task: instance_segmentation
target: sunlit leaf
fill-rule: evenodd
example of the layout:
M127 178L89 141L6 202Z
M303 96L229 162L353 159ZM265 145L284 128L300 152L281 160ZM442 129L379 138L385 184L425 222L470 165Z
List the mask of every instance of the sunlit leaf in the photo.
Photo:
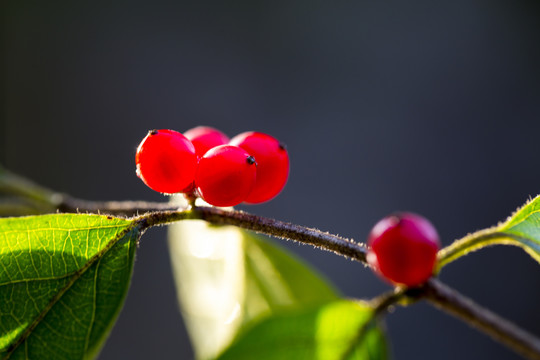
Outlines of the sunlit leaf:
M255 358L261 360L306 359L333 360L350 359L365 360L386 359L386 346L384 336L373 318L373 310L366 304L340 300L314 308L300 309L293 312L277 314L264 319L242 333L238 338L218 359L223 360L246 360Z
M212 226L205 222L195 220L178 222L170 227L169 242L173 267L178 294L184 319L188 328L197 357L204 359L214 357L230 343L240 327L261 316L277 313L287 309L310 307L327 303L338 299L335 290L305 264L284 251L266 239L232 226Z
M57 214L29 217L0 219L0 359L90 359L98 354L122 306L130 281L136 244L140 234L138 224L133 221L96 215L68 214Z
M521 247L537 261L540 262L540 196L538 196L518 211L503 224L498 229L499 232L510 235L508 236L514 244Z
M487 246L500 244L517 246L522 248L538 262L540 262L540 197L539 195L521 208L503 223L495 227L477 232L469 235L462 239L455 242L446 248L441 250L439 254L439 268L473 251L483 248Z

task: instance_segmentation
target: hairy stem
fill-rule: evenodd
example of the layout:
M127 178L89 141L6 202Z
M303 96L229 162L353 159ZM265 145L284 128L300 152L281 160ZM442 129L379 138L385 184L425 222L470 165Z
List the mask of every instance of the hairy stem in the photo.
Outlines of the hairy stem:
M62 200L57 209L62 212L83 212L98 213L100 212L113 215L119 215L130 216L148 212L178 210L178 206L173 205L169 203L163 202L130 201L107 201L103 202L93 201L89 201L73 198L62 194Z
M342 237L317 230L277 220L257 216L242 212L209 207L196 207L181 209L169 203L157 203L138 201L118 201L98 202L81 200L49 190L0 168L0 194L5 195L0 201L0 215L42 213L58 211L67 212L79 212L104 213L115 215L134 216L144 211L146 214L135 217L146 228L188 219L200 219L215 224L232 225L279 238L296 241L339 254L362 263L366 262L366 249L363 245ZM508 346L529 359L540 360L540 339L486 309L435 279L431 279L420 288L398 289L394 293L381 297L375 305L375 317L385 313L390 306L407 298L413 300L424 298L434 305L451 314ZM440 251L437 270L462 255L486 244L504 243L510 236L492 228L472 234Z
M54 191L37 184L30 180L6 170L0 164L0 216L12 216L33 215L43 213L51 213L56 211L65 212L84 212L97 213L101 212L113 215L131 216L150 211L155 211L174 210L179 207L163 202L129 201L89 201L80 199Z
M540 360L540 339L518 327L509 321L482 307L458 292L432 278L424 285L418 288L402 288L374 300L374 319L384 314L393 305L407 298L414 300L424 298L439 308L453 315L511 348L525 357L534 360ZM186 219L201 219L214 224L227 225L232 225L284 239L297 241L339 254L361 262L365 262L366 251L365 247L350 240L316 230L272 219L257 216L238 211L226 210L210 207L196 207L191 210L153 213L141 217L148 220L147 226L154 226ZM358 335L360 340L367 328L366 324L366 329Z
M342 237L318 230L297 225L269 218L262 217L250 214L240 211L228 210L212 207L193 207L192 209L180 211L156 212L141 216L146 222L146 226L154 226L173 222L185 219L200 219L216 225L232 225L249 230L279 238L298 242L336 253L354 260L365 263L367 250L363 245Z
M483 230L468 235L461 239L454 242L450 245L440 250L438 254L437 271L449 263L459 258L464 255L482 248L489 245L502 244L514 244L509 241L513 236L500 231L496 228L491 228Z
M504 344L523 356L529 359L536 360L540 360L540 339L520 328L511 322L488 310L482 307L460 293L435 279L430 279L422 289L420 296L424 298L437 307L459 318L470 325L487 334L496 340Z

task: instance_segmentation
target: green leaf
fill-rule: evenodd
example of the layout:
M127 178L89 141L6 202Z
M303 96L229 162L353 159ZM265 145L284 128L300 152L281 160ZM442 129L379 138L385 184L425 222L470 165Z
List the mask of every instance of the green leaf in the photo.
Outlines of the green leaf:
M263 238L233 226L214 226L200 220L188 220L170 226L169 244L177 290L182 312L198 359L213 358L229 345L240 328L254 319L266 315L279 313L285 310L317 306L336 300L338 296L333 288L304 263Z
M0 359L90 359L98 354L122 306L130 281L136 245L140 235L139 224L134 221L96 215L68 214L57 214L29 217L0 219Z
M540 196L538 196L532 200L519 210L497 229L499 232L505 234L513 244L521 247L538 262L540 262Z
M517 246L523 248L535 261L540 262L540 196L537 196L526 204L504 222L498 226L471 234L443 249L439 252L438 259L438 267L439 269L451 262L473 251L483 248L487 246L500 244Z
M309 359L334 360L346 359L371 360L386 359L386 343L382 332L374 320L373 309L366 304L343 300L334 302L311 309L305 309L289 313L283 313L264 319L242 334L238 338L218 359L223 360L237 360L258 358L258 360Z
M50 190L40 186L25 178L10 172L0 164L0 216L11 216L30 215L48 213L55 213L63 196Z

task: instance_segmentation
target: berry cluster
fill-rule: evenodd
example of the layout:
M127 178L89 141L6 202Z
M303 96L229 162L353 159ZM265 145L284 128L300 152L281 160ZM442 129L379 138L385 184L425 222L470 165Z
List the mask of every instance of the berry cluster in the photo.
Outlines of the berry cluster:
M401 213L394 215L388 216L379 221L373 228L368 237L368 243L370 247L367 257L368 262L375 272L393 284L400 284L408 286L419 286L431 277L437 258L437 252L440 246L439 238L436 230L432 224L425 218L412 213Z
M284 188L289 172L289 160L286 148L270 135L258 132L245 132L230 139L220 131L210 127L200 126L189 130L182 134L172 130L151 130L139 145L136 155L137 174L142 181L153 190L163 193L184 193L191 197L199 196L208 203L215 206L234 206L242 202L253 204L265 202L276 196ZM440 243L435 227L426 219L413 213L402 213L386 217L377 223L369 234L367 261L377 274L393 284L412 286L419 286L432 276Z
M284 188L289 172L289 158L285 147L270 135L258 132L245 132L230 139L220 131L210 127L200 126L189 130L182 134L173 130L151 130L137 148L136 159L137 175L147 186L156 191L169 194L176 193L195 194L210 204L216 206L233 206L243 202L254 204L265 202L276 196Z

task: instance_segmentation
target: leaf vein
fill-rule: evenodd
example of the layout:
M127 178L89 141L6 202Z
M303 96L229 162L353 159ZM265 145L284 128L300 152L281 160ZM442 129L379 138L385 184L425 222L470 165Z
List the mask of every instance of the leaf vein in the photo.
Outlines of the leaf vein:
M129 233L136 229L140 230L144 225L144 219L142 220L130 222L127 228L124 224L125 229L119 232L106 244L104 248L99 251L88 260L85 264L72 274L70 279L64 287L54 295L47 305L34 319L15 341L8 348L4 360L7 360L20 345L27 340L34 330L41 322L53 307L73 285L95 262L99 260L121 239L129 235ZM47 347L49 346L44 343L36 336L35 338Z

